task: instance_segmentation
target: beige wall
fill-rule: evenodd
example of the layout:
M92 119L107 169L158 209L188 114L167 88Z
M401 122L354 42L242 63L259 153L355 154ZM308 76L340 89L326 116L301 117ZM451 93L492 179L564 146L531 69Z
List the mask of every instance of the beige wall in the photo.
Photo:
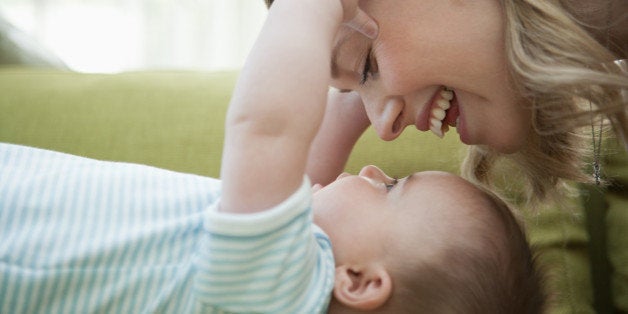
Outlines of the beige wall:
M266 10L262 0L1 0L0 13L10 22L34 38L52 51L74 70L89 72L112 72L148 69L233 69L241 66L265 17Z

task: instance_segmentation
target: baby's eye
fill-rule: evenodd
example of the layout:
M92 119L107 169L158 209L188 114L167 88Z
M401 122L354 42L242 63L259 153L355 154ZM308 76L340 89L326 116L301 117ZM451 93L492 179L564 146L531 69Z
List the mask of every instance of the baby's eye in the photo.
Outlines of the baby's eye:
M398 182L398 179L394 179L391 183L385 183L385 186L388 193Z

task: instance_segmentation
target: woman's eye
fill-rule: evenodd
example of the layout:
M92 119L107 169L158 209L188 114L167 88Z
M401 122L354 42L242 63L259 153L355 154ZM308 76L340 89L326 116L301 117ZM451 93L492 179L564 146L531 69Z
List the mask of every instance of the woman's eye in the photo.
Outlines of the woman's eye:
M372 76L377 73L377 65L375 61L375 59L372 54L372 49L369 49L368 53L366 57L361 75L360 84L360 85L364 85L368 80Z

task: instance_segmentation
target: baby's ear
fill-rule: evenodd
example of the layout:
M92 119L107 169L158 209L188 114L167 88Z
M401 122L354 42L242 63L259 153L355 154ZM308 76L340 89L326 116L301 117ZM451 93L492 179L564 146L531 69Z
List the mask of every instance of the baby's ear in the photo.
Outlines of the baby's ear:
M390 297L392 292L392 280L387 270L381 265L371 265L364 266L352 266L344 265L336 267L336 274L333 294L338 302L348 307L361 310L371 310L376 309L383 305Z

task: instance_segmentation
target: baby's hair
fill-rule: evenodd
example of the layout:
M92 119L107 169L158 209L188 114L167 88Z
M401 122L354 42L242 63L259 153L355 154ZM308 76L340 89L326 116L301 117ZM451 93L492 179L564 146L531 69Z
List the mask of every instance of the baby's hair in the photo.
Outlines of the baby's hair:
M489 218L482 222L479 231L481 245L459 243L446 248L443 256L437 260L429 260L419 263L412 274L401 279L389 308L399 313L465 313L542 313L546 302L543 286L543 277L519 220L513 213L511 206L494 193L479 186L483 200L480 204L485 208Z

